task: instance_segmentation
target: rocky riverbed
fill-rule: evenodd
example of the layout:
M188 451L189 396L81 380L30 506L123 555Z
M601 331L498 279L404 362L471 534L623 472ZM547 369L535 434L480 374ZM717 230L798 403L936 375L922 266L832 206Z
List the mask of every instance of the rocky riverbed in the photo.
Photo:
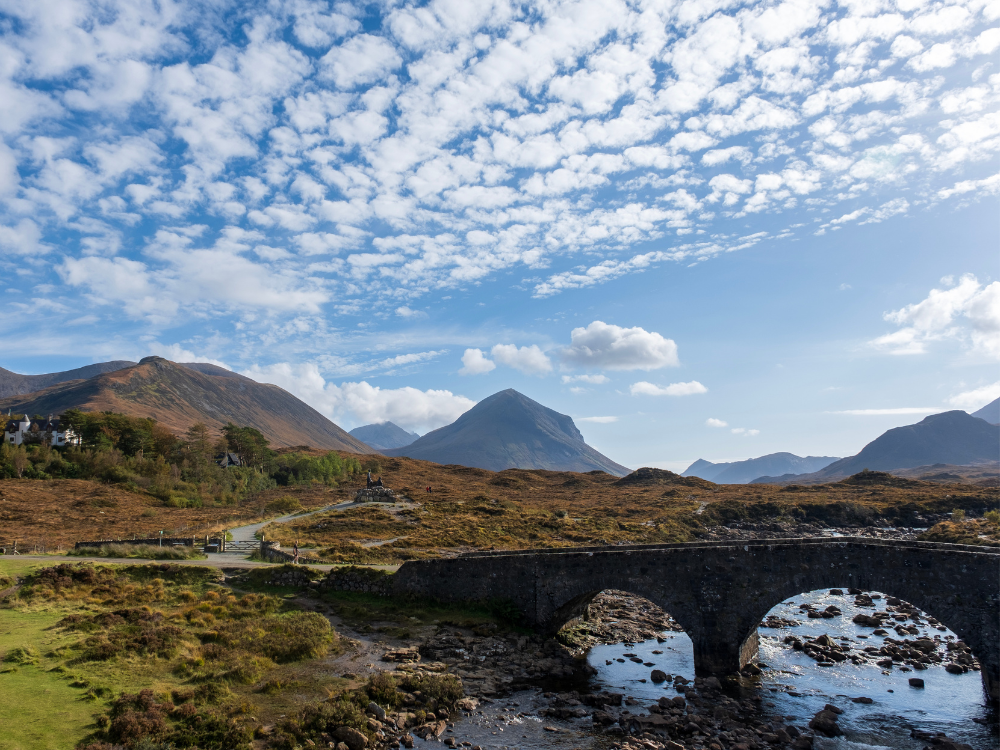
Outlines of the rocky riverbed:
M382 671L397 678L451 674L459 678L466 698L448 707L425 695L413 694L399 710L387 713L378 706L369 707L370 729L378 747L414 747L431 742L489 750L576 750L584 746L614 750L804 750L808 748L848 750L869 745L830 745L843 735L869 737L871 746L941 750L996 750L995 730L984 727L972 736L950 737L952 724L937 722L927 711L911 713L903 690L926 692L933 703L948 678L978 679L976 658L940 623L905 602L870 592L834 589L783 603L762 624L762 658L742 675L723 680L694 678L689 639L672 619L652 603L623 591L606 591L594 600L583 617L553 639L481 625L472 628L440 623L416 629L404 639L353 631L344 623L334 622L350 647L329 665L344 677L361 680ZM838 697L835 674L851 683L848 670L857 670L866 693ZM893 742L867 730L865 715L884 716L880 722L891 727ZM989 737L993 730L993 745L969 744L964 740ZM365 750L341 745L331 737L331 746L343 750Z

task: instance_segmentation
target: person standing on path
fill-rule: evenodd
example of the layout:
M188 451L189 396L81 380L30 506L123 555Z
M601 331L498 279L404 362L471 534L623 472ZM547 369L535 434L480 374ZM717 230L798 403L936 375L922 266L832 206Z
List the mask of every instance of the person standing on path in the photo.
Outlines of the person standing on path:
M299 564L299 552L297 540L296 540L293 546L293 559L292 564L295 565Z

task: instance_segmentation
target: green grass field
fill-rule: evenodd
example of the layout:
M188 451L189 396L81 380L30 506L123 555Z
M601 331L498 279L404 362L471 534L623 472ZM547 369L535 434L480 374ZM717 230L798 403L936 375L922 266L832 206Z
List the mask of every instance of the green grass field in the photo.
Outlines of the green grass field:
M98 709L94 702L86 699L86 686L72 687L75 676L60 669L60 659L47 657L47 653L75 639L72 635L59 635L49 630L63 615L58 611L18 611L3 608L0 612L0 655L7 655L12 649L25 648L37 652L37 664L0 665L0 750L63 750L71 748L93 728L93 716ZM10 565L0 563L0 573L12 574Z

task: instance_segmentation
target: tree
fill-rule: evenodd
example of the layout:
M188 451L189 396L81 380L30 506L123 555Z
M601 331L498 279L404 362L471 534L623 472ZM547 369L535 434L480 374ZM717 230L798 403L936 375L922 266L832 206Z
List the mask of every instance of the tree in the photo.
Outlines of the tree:
M242 465L262 470L266 460L270 455L268 448L268 441L259 430L251 427L239 427L230 422L223 429L223 433L226 439L228 449L238 454Z
M210 432L205 424L198 422L189 427L186 434L189 450L198 460L205 461L211 460L213 451L213 443Z
M26 449L22 446L18 445L12 452L11 461L18 478L22 478L23 473L29 464L29 461Z

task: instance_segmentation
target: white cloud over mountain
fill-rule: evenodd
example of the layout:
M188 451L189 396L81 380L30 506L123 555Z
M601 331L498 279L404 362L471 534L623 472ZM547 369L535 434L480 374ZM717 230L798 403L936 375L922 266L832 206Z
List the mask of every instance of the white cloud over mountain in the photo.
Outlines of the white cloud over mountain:
M350 427L376 422L391 421L408 430L428 431L452 422L475 405L475 401L446 390L421 390L410 387L384 389L365 382L345 382L338 385L325 379L315 364L301 364L277 363L266 366L254 366L241 373L257 381L278 385L301 399L337 423Z
M110 305L159 327L196 315L237 315L314 316L357 310L366 295L405 293L407 301L437 289L459 287L512 268L549 269L531 282L538 298L592 286L669 261L689 263L781 238L835 230L847 223L887 221L931 202L974 199L998 190L1000 74L989 67L1000 44L996 3L833 3L798 0L721 5L689 0L668 4L599 0L520 5L507 2L388 4L370 12L360 6L301 0L215 4L211 13L194 1L66 0L56 12L48 2L4 3L0 78L1 265L98 308ZM884 343L893 351L918 350L933 333L907 324L913 340ZM995 336L972 325L978 348L993 352ZM412 303L393 306L402 317L414 312Z
M630 385L630 393L634 396L640 395L661 396L683 396L707 393L708 389L698 381L682 382L670 384L666 386L661 386L645 381L640 381Z
M950 339L963 341L973 352L1000 360L1000 281L984 285L972 274L967 274L956 280L949 276L941 280L944 289L932 289L924 300L884 314L886 320L899 326L898 330L870 341L873 347L894 354L925 354L931 342Z
M640 327L626 328L600 321L594 321L586 327L575 328L571 332L571 344L560 352L561 361L572 366L611 370L649 370L678 365L677 346L673 340L664 338L661 334L647 331Z

